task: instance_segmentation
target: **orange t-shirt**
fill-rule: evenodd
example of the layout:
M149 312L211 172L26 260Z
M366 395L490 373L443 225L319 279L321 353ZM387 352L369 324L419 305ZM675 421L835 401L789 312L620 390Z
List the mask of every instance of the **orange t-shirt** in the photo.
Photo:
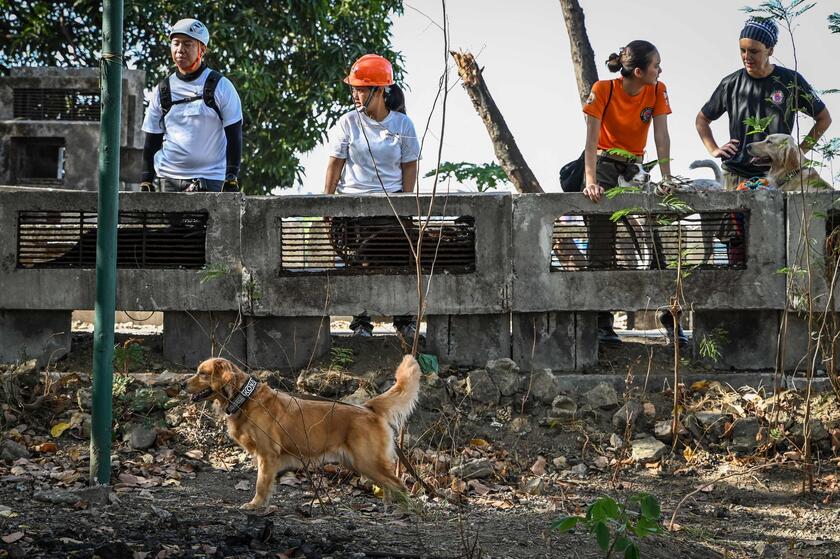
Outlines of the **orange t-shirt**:
M604 109L610 94L610 80L600 80L593 85L591 92L584 105L583 112L601 120L600 135L597 148L603 150L618 148L630 152L638 156L643 156L651 122L654 117L671 113L666 86L661 81L656 85L647 85L635 96L628 95L623 88L623 78L614 79L612 97L604 115Z

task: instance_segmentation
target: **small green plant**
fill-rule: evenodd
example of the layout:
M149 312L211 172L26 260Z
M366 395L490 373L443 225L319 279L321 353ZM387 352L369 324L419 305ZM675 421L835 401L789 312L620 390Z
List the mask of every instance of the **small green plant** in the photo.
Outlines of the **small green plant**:
M636 214L644 212L644 209L639 207L633 207L629 208L625 208L615 211L610 217L610 221L617 222L623 218L631 214Z
M230 273L230 269L227 265L220 263L215 263L213 264L207 264L199 270L200 279L200 283L204 284L223 277Z
M142 363L143 359L143 351L140 340L131 337L122 344L117 344L114 349L114 358L113 362L115 371L124 375L128 375L129 369L133 366Z
M660 523L661 509L658 500L650 494L639 493L629 497L624 503L620 504L615 500L606 496L600 498L590 505L585 516L570 516L559 519L552 524L551 528L560 532L568 532L580 524L584 525L595 538L597 544L605 554L606 559L612 558L614 552L623 553L624 559L637 559L641 556L636 540L662 533L664 529Z
M774 119L776 115L771 115L767 117L747 117L743 122L748 128L746 135L765 133Z
M453 176L455 177L456 181L461 183L471 180L475 182L477 190L481 192L496 188L501 184L509 183L509 179L506 173L498 164L494 162L479 164L464 162L455 163L451 162L443 162L437 170L433 170L426 173L425 177L430 177L438 173L441 179L446 180Z
M353 352L350 348L332 347L330 350L330 369L345 369L353 364L354 360Z
M637 186L617 186L610 189L605 192L606 199L613 199L620 195L630 193L641 193L642 191L641 187Z
M720 349L728 340L728 334L726 330L722 328L715 328L700 340L699 354L703 357L711 359L715 362L719 361L721 357Z
M840 33L840 13L834 13L828 16L829 28L832 33Z
M607 150L607 153L614 156L623 157L628 159L635 160L636 156L635 154L623 149L619 148L611 148Z
M128 388L131 383L131 378L128 374L115 373L113 381L113 387L112 392L113 396L117 398L121 398L125 396L127 392Z

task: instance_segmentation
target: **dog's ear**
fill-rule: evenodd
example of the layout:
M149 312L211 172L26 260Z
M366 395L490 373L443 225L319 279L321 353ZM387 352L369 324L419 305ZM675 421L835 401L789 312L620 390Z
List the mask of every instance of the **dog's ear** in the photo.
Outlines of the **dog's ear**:
M236 390L235 383L235 376L231 368L231 364L225 360L216 358L213 363L213 371L211 377L211 385L214 390L228 400L232 398Z
M793 142L788 142L783 149L783 158L782 165L785 171L793 171L793 170L801 167L802 163L802 156L800 148Z
M658 160L655 160L642 164L642 169L647 172L651 172L658 164L659 162Z

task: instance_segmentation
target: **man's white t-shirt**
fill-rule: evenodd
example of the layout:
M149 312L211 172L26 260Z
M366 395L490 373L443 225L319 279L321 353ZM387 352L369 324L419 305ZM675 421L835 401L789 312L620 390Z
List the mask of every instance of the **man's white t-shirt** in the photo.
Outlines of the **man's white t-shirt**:
M366 194L382 192L382 185L389 192L399 191L403 189L401 164L419 160L420 148L418 138L412 121L403 113L392 111L379 123L362 113L354 110L341 116L331 135L332 139L330 153L333 157L346 160L337 189L340 194ZM377 177L377 169L382 182Z
M217 84L214 97L223 117L223 122L214 110L205 104L202 98L187 103L173 104L165 118L165 128L160 124L161 110L158 86L154 88L142 127L143 132L157 134L165 132L162 149L155 154L154 163L156 176L177 179L203 178L213 180L224 180L226 167L226 150L227 144L224 127L242 120L241 102L233 84L224 76ZM210 72L209 68L193 81L184 81L173 74L169 79L172 101L203 94L204 84Z

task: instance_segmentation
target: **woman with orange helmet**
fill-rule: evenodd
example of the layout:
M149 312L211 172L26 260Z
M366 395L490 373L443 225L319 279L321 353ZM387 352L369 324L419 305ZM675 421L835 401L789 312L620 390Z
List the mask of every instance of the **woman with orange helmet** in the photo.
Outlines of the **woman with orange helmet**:
M325 194L362 194L413 192L417 177L420 146L413 123L406 114L403 92L394 82L392 65L386 58L375 54L367 54L356 60L343 82L349 84L355 109L343 115L331 133L330 156L325 179ZM410 316L396 316L393 325L409 343L416 333L416 320ZM355 335L367 337L372 335L372 325L369 317L365 312L355 317L350 326ZM365 218L356 221L361 225ZM372 218L381 222L382 218Z

